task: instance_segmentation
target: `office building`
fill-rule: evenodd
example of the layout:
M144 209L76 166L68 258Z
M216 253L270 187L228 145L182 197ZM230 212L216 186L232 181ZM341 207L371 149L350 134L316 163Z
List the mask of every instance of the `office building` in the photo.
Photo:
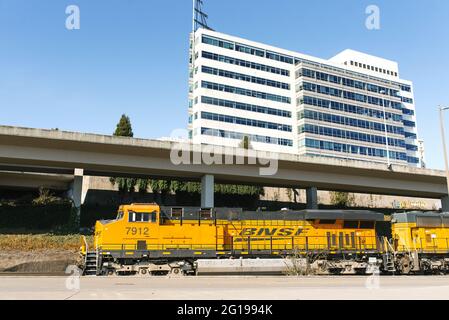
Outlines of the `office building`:
M193 143L238 146L244 137L248 137L254 149L303 155L349 159L415 166L421 166L420 161L413 88L413 82L400 78L399 63L352 50L346 50L327 60L298 53L220 33L200 27L195 33L195 43L191 34L189 112L189 133Z

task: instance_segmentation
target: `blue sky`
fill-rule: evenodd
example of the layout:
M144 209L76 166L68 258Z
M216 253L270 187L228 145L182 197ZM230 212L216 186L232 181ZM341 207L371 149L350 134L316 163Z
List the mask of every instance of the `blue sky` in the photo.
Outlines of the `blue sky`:
M121 114L126 112L131 118L136 137L146 138L169 136L173 129L187 127L188 35L191 28L191 0L0 0L0 124L111 134ZM218 31L324 58L328 58L345 49L350 48L398 61L402 78L414 81L419 133L425 141L428 168L444 168L438 122L437 104L449 104L449 0L339 0L316 0L312 1L284 0L205 0L205 9L209 15L209 24ZM365 28L365 8L371 4L378 5L381 11L381 30L371 31ZM65 27L66 7L73 4L78 5L81 12L81 30L68 31ZM449 133L449 114L446 120Z

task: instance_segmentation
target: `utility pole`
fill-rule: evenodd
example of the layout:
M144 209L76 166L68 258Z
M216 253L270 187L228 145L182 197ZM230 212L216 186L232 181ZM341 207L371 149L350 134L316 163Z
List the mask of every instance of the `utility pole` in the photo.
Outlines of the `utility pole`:
M444 111L448 110L449 106L445 107L441 106L439 106L440 118L441 135L442 135L443 148L445 163L445 169L447 182L448 192L448 197L449 195L449 166L448 161L447 148L445 134L444 124L444 120L443 115L444 117Z
M389 149L388 133L387 126L386 110L385 103L385 99L382 98L383 114L384 126L384 130L386 142L387 163L388 168L392 167L391 166L390 156ZM380 93L383 94L387 94L387 92L383 90L381 90Z

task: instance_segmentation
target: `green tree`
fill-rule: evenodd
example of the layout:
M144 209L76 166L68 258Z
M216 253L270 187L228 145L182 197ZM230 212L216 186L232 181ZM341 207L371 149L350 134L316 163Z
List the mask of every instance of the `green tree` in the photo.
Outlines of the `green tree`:
M35 205L47 205L52 204L59 203L63 201L62 199L55 196L49 190L42 187L40 187L39 190L39 196L36 198L32 200L32 204Z
M354 198L353 194L352 197L349 193L343 192L330 192L331 202L331 204L339 208L346 208L352 206L354 203Z
M132 137L134 136L130 119L127 115L123 114L120 119L116 127L116 129L114 133L114 136L128 137Z
M156 180L150 179L152 180L148 180L148 185L151 189L153 193L157 203L164 205L166 202L167 195L169 195L172 187L172 183L171 181L163 180Z
M242 140L239 145L240 148L246 149L249 150L247 149L252 149L251 141L250 140L249 136L244 136Z
M201 183L197 182L185 182L173 180L168 181L166 180L149 180L149 185L156 198L158 203L163 204L165 203L169 194L174 194L179 199L197 199L201 193ZM237 196L257 197L264 194L264 187L239 185L221 184L215 184L214 191L217 196L229 196L229 200ZM231 202L230 205L234 205Z

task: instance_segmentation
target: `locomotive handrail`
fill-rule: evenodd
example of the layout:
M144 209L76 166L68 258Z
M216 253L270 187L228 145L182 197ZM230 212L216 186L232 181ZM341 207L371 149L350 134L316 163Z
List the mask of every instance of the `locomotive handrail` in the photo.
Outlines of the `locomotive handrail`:
M85 248L84 265L85 266L87 266L87 262L89 249L88 243L86 238L83 234L81 238L83 241L83 243Z
M83 235L82 234L81 238L83 241L83 243L85 248L86 254L89 250L89 248L87 240L85 236Z
M357 237L355 242L346 243L339 241L332 243L325 241L321 243L311 243L310 238L323 240L328 238L324 236L312 236L280 237L273 236L265 237L243 237L229 237L229 242L221 244L215 243L202 244L186 243L173 243L147 244L146 251L157 250L163 251L178 250L200 250L223 251L245 251L249 253L259 251L266 251L272 253L278 251L298 250L307 251L319 250L342 251L355 251L380 250L376 236ZM119 244L107 243L98 248L105 252L110 251L120 251L124 255L126 251L142 251L137 249L137 244Z
M404 242L398 243L394 248L390 243L390 247L393 252L403 252L410 253L412 250L421 254L426 253L449 253L449 238L435 238L430 241L423 242L423 238L419 237L415 237L417 238L413 238L413 248L411 248ZM390 242L385 242L388 243Z

